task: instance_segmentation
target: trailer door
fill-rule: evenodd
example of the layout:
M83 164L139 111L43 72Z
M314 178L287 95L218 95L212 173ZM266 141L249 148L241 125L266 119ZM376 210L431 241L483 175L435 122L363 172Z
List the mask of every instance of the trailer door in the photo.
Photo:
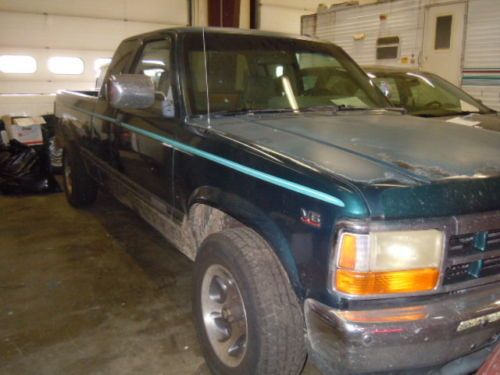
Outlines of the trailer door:
M462 54L465 19L465 2L460 2L447 5L432 5L426 8L423 44L423 50L422 69L439 75L456 85L460 85L461 77Z

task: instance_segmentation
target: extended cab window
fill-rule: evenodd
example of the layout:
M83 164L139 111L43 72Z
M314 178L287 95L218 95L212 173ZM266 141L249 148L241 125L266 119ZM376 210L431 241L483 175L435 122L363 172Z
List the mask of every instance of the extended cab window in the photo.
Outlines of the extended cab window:
M172 81L171 50L171 39L167 38L146 43L134 69L134 74L143 74L149 77L153 82L157 95L157 99L155 105L162 113L165 117L173 117L175 114L173 94Z
M120 44L115 53L105 74L101 79L102 83L105 83L111 75L118 75L124 73L128 73L134 56L137 50L139 42L138 40L125 40ZM101 91L101 95L104 95L105 84L99 86Z

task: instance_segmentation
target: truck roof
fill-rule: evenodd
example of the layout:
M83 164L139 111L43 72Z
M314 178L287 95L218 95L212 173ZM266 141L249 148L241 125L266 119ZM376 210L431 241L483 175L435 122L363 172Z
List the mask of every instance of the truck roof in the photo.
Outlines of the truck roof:
M216 33L220 34L220 33L236 35L242 35L266 37L274 37L287 38L301 40L306 40L331 44L330 42L313 37L298 35L294 34L247 29L215 27L175 27L171 28L161 29L145 33L132 36L124 40L128 40L143 39L169 33L183 34L196 33Z
M410 72L427 73L424 71L422 71L417 68L411 67L399 66L395 66L373 65L361 65L362 69L366 71L367 72L373 72L394 73L403 73Z

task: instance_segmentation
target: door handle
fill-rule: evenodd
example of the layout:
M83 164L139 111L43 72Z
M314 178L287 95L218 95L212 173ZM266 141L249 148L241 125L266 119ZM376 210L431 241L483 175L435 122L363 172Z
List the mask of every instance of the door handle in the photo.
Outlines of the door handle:
M151 172L157 174L159 171L159 167L154 164L150 163L149 166L150 173Z

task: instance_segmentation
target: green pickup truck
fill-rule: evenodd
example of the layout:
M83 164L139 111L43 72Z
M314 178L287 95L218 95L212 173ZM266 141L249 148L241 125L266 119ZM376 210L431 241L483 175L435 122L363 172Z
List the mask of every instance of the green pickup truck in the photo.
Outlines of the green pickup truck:
M65 188L68 202L75 207L87 206L95 201L98 189L106 189L148 221L195 264L192 303L196 325L207 364L215 375L289 375L301 373L307 354L325 374L400 372L466 374L477 369L497 342L500 329L500 133L409 116L394 108L364 73L340 47L313 39L253 31L188 28L175 28L126 38L118 47L99 91L78 92L64 91L57 94L55 108L64 155ZM328 92L322 89L321 70L336 77Z

